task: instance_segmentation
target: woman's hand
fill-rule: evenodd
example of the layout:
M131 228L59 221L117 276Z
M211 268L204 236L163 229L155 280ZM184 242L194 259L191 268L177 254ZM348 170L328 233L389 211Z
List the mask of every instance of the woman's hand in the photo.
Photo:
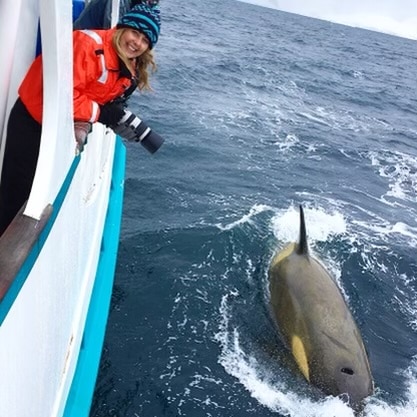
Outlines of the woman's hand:
M125 111L122 104L114 102L111 102L104 105L100 106L100 114L98 120L101 123L109 127L112 127L118 124L125 114Z

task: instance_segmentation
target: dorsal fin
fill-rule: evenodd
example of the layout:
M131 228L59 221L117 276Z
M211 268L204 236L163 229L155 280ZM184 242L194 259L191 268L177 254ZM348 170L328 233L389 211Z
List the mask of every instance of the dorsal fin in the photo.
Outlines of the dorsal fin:
M299 206L300 210L300 228L299 241L297 249L297 254L302 255L307 255L308 253L308 246L306 230L305 224L304 213L302 206L302 205Z

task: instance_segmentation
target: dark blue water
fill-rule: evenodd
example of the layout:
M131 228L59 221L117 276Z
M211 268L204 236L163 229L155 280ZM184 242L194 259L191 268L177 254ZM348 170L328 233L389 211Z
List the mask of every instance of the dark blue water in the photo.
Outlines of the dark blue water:
M266 416L353 416L352 411L337 398L323 398L303 380L277 336L268 313L267 270L273 252L298 236L298 204L304 204L311 249L320 257L337 280L360 327L369 354L376 390L365 410L370 417L417 417L417 46L415 41L316 20L229 0L162 1L163 30L156 52L159 67L151 94L135 97L133 107L167 141L154 157L135 144L129 144L125 191L124 218L110 315L91 417L218 416L225 417Z

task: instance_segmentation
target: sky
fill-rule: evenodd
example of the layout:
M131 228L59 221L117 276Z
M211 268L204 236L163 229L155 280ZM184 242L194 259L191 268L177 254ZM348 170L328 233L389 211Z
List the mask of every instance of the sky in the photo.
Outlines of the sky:
M359 27L411 39L417 40L417 0L349 0L345 1L337 0L240 0L250 3L277 9L284 11L321 19L350 26Z

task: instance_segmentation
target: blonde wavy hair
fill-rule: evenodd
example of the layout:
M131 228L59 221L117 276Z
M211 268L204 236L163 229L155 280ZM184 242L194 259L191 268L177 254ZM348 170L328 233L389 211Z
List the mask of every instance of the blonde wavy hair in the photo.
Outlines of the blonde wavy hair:
M155 72L157 68L154 56L153 51L149 49L133 61L127 58L123 52L120 46L120 39L126 28L121 28L116 30L114 34L112 39L113 45L117 53L120 58L125 64L129 70L133 71L138 85L138 90L152 90L149 79L150 77L150 72Z

